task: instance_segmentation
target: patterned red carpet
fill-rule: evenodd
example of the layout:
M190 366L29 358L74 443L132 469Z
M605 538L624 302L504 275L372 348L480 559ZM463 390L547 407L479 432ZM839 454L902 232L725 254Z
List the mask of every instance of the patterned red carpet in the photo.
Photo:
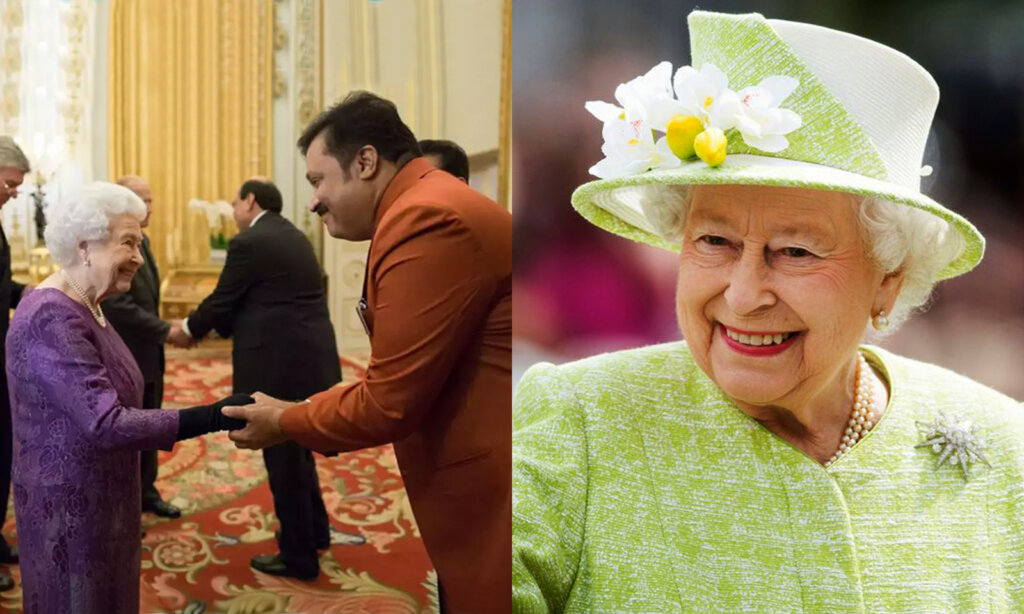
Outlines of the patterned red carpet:
M423 548L390 445L328 458L317 456L320 483L332 526L332 547L321 554L321 577L313 584L261 574L248 567L251 556L276 552L274 509L260 453L236 449L224 432L177 444L172 453L161 452L158 488L166 500L184 509L183 518L168 521L145 513L141 585L141 613L161 612L255 614L292 612L346 614L430 614L436 612L435 574ZM230 358L225 350L199 350L172 353L168 358L165 399L166 407L185 407L214 400L231 392ZM21 611L20 587L0 595L0 607L12 612ZM343 360L346 381L360 372L357 364ZM16 536L12 511L3 531L9 539ZM17 567L10 568L17 581Z

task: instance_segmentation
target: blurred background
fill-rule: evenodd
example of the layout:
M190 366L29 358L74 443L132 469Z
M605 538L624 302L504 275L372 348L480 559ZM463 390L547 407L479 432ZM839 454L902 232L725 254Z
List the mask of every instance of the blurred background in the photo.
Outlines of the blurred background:
M529 365L541 360L560 362L600 352L679 339L674 312L675 255L609 235L586 222L571 208L570 195L576 186L593 179L586 170L601 158L601 124L582 107L587 100L612 101L615 87L667 59L676 67L690 63L686 17L696 4L677 0L515 0L512 18L512 197L515 216L514 363L516 379ZM920 63L937 81L942 93L923 162L936 170L923 180L922 191L970 219L989 240L985 260L970 274L939 284L930 309L915 316L882 345L901 354L945 366L1019 399L1024 398L1024 50L1024 2L818 0L704 1L699 9L726 12L759 12L767 17L812 23L861 35L902 51Z

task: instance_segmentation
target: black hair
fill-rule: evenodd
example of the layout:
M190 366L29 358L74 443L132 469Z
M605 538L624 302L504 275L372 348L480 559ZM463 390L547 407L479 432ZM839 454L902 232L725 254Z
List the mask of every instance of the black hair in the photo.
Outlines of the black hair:
M247 199L250 194L254 195L256 202L262 209L279 213L281 212L283 205L283 201L282 196L279 190L272 182L253 179L246 181L241 187L239 191L239 198L243 200Z
M423 155L437 154L441 160L440 169L462 179L468 183L469 179L469 162L467 154L461 146L451 140L427 140L418 141Z
M393 102L366 91L352 91L340 102L323 112L308 125L296 144L305 157L314 140L322 133L326 134L325 143L326 153L337 159L345 174L357 151L367 145L373 146L380 157L391 162L397 162L404 154L421 155L418 143L412 131L403 123Z

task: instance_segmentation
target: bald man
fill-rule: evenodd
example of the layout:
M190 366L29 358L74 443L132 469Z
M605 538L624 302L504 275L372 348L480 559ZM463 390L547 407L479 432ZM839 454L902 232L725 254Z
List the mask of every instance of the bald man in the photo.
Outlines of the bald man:
M140 249L144 263L135 275L129 291L112 297L102 303L102 308L107 319L123 340L135 359L143 375L144 385L142 407L148 409L160 408L162 404L165 367L164 345L168 340L173 326L159 317L160 291L159 271L152 253L148 236L144 233ZM156 450L141 452L140 466L142 509L162 517L177 518L182 514L179 508L164 501L155 485L158 469ZM152 209L152 195L148 180L136 175L127 175L118 179L117 183L134 191L147 206L147 217L140 223L143 229L148 226Z
M282 197L276 186L266 178L255 177L243 183L233 204L234 217L241 232L231 240L217 287L183 323L181 343L198 341L214 329L223 337L233 337L233 386L235 392L264 392L279 398L301 400L340 381L341 373L334 332L329 317L320 267L312 246L304 234L282 215ZM318 550L330 547L330 529L311 452L293 441L263 449L276 514L282 526L278 538L279 553L257 556L250 561L253 568L268 574L312 580L319 576Z

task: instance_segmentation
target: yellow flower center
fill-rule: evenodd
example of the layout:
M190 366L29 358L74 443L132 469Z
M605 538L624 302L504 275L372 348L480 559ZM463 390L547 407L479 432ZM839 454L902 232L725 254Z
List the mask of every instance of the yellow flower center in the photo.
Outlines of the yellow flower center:
M714 98L711 96L707 96L704 101L703 106L704 109L706 110L710 108L714 102Z
M629 138L627 142L628 145L635 146L639 144L639 139L637 138Z
M667 123L666 139L668 147L680 160L686 160L694 156L694 138L704 130L703 126L699 119L693 116L676 115Z
M694 145L695 153L711 167L716 167L722 164L726 158L727 150L727 138L721 129L714 127L709 127L698 135L694 141Z

